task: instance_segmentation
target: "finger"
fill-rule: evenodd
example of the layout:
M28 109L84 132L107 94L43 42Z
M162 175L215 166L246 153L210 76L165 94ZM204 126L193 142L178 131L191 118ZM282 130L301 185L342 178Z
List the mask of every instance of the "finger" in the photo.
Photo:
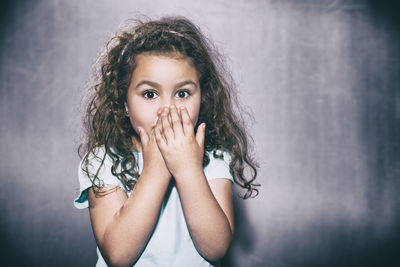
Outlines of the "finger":
M190 134L188 135L193 135L194 133L193 125L187 110L185 107L181 107L180 110L181 112L182 122L184 133L185 135Z
M156 138L157 137L156 133L159 132L160 134L160 138L163 138L165 142L166 141L165 137L163 133L162 122L161 117L161 113L159 117L158 115L158 118L156 124L153 129L154 130L154 134Z
M170 109L170 115L172 123L172 126L175 136L182 134L183 134L183 130L181 118L176 107L173 104Z
M172 139L174 138L174 134L173 130L169 121L169 109L170 108L166 107L161 114L161 121L163 133L168 144L168 139Z
M155 139L159 149L161 150L159 151L163 151L166 146L167 145L166 140L163 135L161 129L162 128L155 128L154 131L155 135Z
M155 137L155 130L154 127L151 131L151 132L149 136L149 143L155 143L156 142Z
M197 129L196 136L197 137L195 137L198 144L200 148L202 148L204 147L205 133L205 125L206 127L205 123L201 123L198 127Z

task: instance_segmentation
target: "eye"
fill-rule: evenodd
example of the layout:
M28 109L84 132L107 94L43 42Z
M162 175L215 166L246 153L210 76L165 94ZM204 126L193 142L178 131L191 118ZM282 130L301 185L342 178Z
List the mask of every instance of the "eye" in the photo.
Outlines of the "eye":
M187 90L181 90L177 92L176 95L178 98L188 98L186 97L190 96L190 92Z
M156 97L156 92L152 91L146 91L143 93L143 97L150 99L152 99Z

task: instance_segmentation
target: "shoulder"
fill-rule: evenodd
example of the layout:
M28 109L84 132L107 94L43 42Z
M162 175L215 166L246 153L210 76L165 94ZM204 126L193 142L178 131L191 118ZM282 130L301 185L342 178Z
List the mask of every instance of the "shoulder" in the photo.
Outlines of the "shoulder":
M80 162L80 167L87 168L89 169L87 170L96 170L100 167L103 167L104 165L108 165L113 162L111 158L106 152L105 146L95 147L92 151L87 152Z
M105 174L112 167L113 161L110 156L106 152L104 146L100 146L102 147L97 147L91 151L87 152L81 160L79 164L78 171L78 175L80 184L86 183L90 180L92 182L94 177L96 176L100 178L100 176ZM96 180L97 182L101 182L97 179ZM95 184L100 186L102 184Z
M230 172L230 168L229 165L231 161L231 154L228 152L220 150L217 150L215 153L217 157L214 157L214 153L212 152L206 152L210 160L208 165L204 167L204 172L207 179L208 180L210 180L220 178L224 178L233 181L233 178Z
M77 208L85 208L88 206L87 199L87 189L95 185L100 186L100 187L109 185L118 186L124 188L122 183L112 172L113 161L111 157L106 153L104 146L102 146L94 149L94 150L87 153L80 162L78 168L79 192L78 198L73 202Z
M210 160L210 164L214 163L218 163L218 162L222 163L223 162L228 165L230 164L232 157L230 152L222 150L216 150L215 152L213 151L207 151L206 153L208 156ZM215 153L215 157L214 155Z

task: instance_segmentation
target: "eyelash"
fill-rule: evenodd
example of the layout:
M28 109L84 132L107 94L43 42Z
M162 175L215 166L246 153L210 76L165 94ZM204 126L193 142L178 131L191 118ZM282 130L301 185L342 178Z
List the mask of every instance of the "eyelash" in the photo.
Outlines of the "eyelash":
M158 95L156 91L151 90L147 90L142 94L144 98L149 99L153 99ZM187 95L184 97L179 97L178 95L178 98L183 99L188 97L191 96L191 92L188 90L184 90L186 89L177 91L175 95L177 95L182 92L186 93ZM148 98L148 94L153 92L154 96L150 98L149 96Z
M190 96L191 96L191 92L188 90L180 90L176 92L176 95L182 92L186 93L188 95L186 96L181 98L185 98L186 98ZM180 98L182 97L178 97Z
M143 97L147 99L154 99L154 97L151 98L146 96L150 93L153 93L156 97L157 94L158 93L152 90L145 90L147 91L143 92Z

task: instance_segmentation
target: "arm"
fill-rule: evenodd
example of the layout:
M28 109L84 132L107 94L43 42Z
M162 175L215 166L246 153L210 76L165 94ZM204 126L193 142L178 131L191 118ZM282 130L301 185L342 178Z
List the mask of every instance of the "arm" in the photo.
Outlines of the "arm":
M117 187L108 193L102 196L95 196L93 190L89 190L90 217L95 238L103 257L110 266L130 266L137 260L145 246L157 220L162 202L171 177L162 157L155 142L154 135L149 139L143 129L139 131L142 141L142 149L144 161L144 166L143 171L137 183L133 192L129 198L121 188Z
M186 109L182 109L179 116L175 106L169 111L164 111L161 115L161 123L156 126L155 130L157 143L169 170L175 179L177 188L179 193L186 221L192 238L197 250L202 256L211 261L216 261L224 256L231 242L233 234L233 222L232 183L226 179L217 179L213 180L208 183L203 171L202 164L204 149L204 143L205 125L201 124L198 129L195 137L193 126Z
M192 238L197 249L202 256L211 261L216 261L222 258L226 254L232 239L234 230L233 225L232 185L231 181L226 179L215 179L211 181L209 185L203 173L193 173L179 178L175 178L177 182L177 186L186 220Z

